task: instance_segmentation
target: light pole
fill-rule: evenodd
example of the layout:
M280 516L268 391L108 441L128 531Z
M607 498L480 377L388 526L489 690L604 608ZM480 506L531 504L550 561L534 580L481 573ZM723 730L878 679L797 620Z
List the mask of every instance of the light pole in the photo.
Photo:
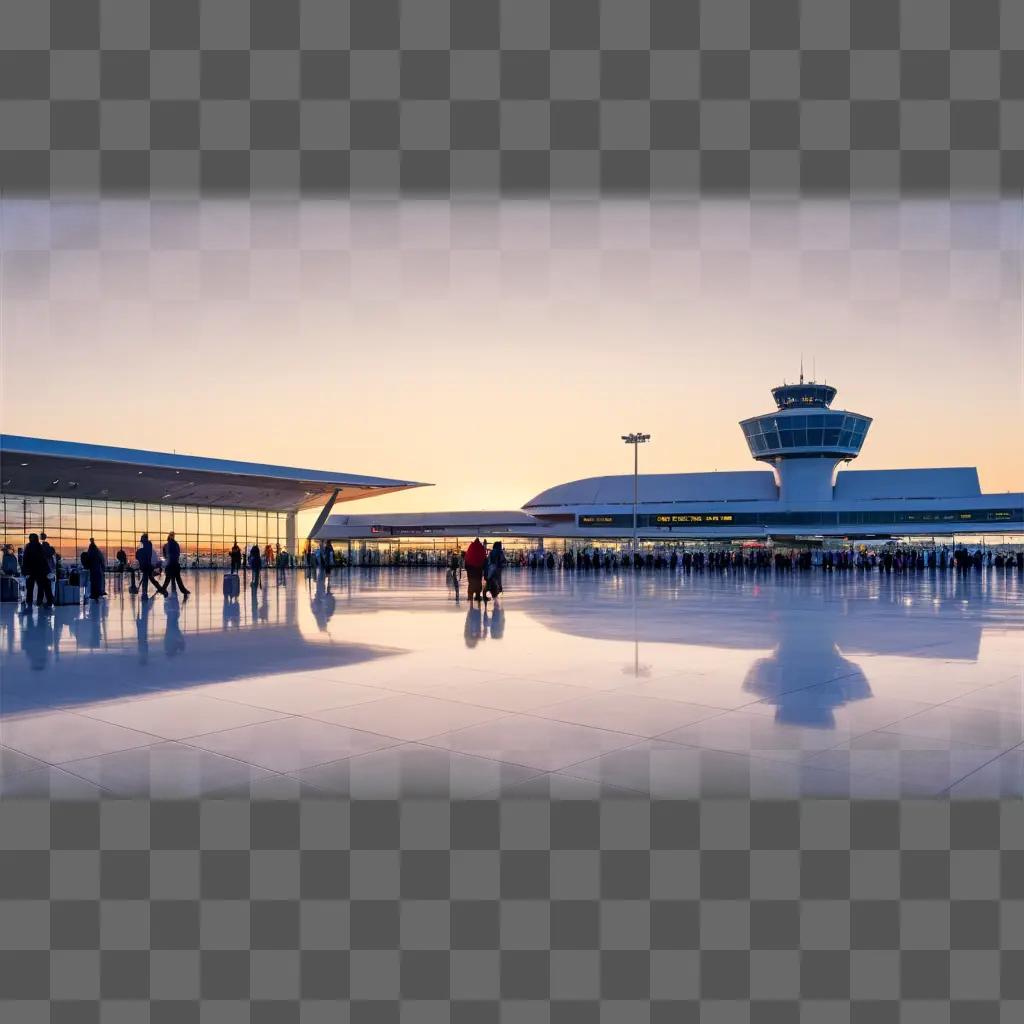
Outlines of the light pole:
M633 508L632 552L635 558L637 550L637 515L638 493L638 447L651 439L651 435L642 433L632 433L620 436L624 442L634 447L634 485Z

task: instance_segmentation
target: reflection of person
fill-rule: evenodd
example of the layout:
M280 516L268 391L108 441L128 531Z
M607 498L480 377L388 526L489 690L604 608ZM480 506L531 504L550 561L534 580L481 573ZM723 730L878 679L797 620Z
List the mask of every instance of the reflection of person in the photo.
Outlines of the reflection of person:
M139 660L142 664L148 661L149 648L148 627L148 618L153 606L147 601L141 601L135 619Z
M185 650L185 639L179 626L180 606L175 595L170 598L164 607L166 622L164 640L164 646L165 654L169 657L174 657L181 653Z
M86 610L86 616L83 624L84 628L78 634L80 642L90 649L99 649L102 645L102 620L106 610L106 606L97 600L95 604L87 603Z
M46 668L53 642L53 633L52 620L50 616L41 616L35 619L30 615L23 620L21 636L21 646L27 657L31 670L40 671Z
M467 613L464 628L464 637L465 643L468 648L474 648L483 636L483 618L481 609L476 605L470 603Z
M336 601L332 592L324 587L323 578L318 578L315 593L311 600L311 610L315 620L321 632L326 632L329 621L335 611Z
M223 604L223 614L222 618L223 628L226 630L233 627L237 629L240 625L241 614L239 601L230 599L225 596Z
M505 611L496 603L491 617L489 634L491 638L497 640L502 638L504 634L505 624Z

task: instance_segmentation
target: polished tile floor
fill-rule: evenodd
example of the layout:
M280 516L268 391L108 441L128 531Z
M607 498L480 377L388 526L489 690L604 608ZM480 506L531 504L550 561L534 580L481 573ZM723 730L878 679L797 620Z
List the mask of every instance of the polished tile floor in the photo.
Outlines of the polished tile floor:
M483 610L456 601L434 570L355 570L324 585L299 574L271 575L258 592L243 584L241 601L224 602L219 573L190 573L191 599L142 601L114 579L103 603L23 614L12 604L0 604L0 796L88 797L102 794L152 797L345 795L353 797L642 794L658 797L733 796L1024 796L1024 579L1001 571L964 578L924 573L907 578L860 574L610 575L508 572L506 595Z

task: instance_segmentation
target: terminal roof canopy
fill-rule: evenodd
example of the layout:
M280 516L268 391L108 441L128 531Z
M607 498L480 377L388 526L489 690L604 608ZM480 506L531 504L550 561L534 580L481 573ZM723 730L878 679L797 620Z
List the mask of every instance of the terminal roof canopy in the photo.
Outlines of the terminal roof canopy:
M778 495L774 474L768 471L741 471L670 474L644 474L639 477L639 503L712 502L754 500L776 500ZM527 509L566 505L632 504L634 481L633 475L617 475L583 479L555 486L532 498L523 508Z
M288 512L322 505L337 488L339 502L384 494L424 485L418 482L296 468L11 435L0 435L0 482L3 492L46 496L192 505Z

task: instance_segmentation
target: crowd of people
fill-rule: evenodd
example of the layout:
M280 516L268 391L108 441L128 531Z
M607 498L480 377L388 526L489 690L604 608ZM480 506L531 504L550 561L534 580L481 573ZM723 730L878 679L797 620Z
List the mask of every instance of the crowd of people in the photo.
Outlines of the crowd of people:
M423 566L446 570L448 585L458 593L463 571L467 578L469 599L482 602L501 594L502 572L506 567L539 571L617 572L623 570L685 572L744 570L773 570L780 573L813 570L832 572L871 571L903 573L925 571L980 572L990 570L1024 572L1024 548L885 543L871 546L785 548L760 544L715 547L653 546L634 552L621 548L586 545L555 550L536 547L506 551L501 540L489 547L477 537L465 550L362 551L355 561L360 566ZM67 571L45 532L31 533L24 547L3 546L0 577L24 579L24 608L35 602L48 608L56 603L55 587L63 583L88 587L88 599L98 601L106 595L106 573L131 574L131 591L148 601L150 584L163 597L179 592L185 600L191 593L182 580L183 555L172 530L158 553L146 532L142 534L133 559L121 548L115 556L116 564L111 567L93 537L79 557L80 565ZM287 568L293 561L280 546L252 544L245 556L236 540L227 554L231 573L239 574L245 561L254 588L262 587L262 572L268 567ZM332 570L349 564L329 540L306 544L304 558L307 571L329 583Z
M107 595L106 578L109 571L123 576L130 573L130 593L141 592L141 600L148 600L150 586L163 597L180 593L185 601L191 594L182 577L183 559L180 544L171 530L158 553L147 533L142 533L132 559L122 547L116 552L114 565L110 565L94 538L90 537L87 548L80 553L78 566L66 568L60 555L49 542L45 532L30 533L26 545L15 550L12 544L5 544L0 562L0 577L24 581L23 609L27 611L34 603L48 609L57 603L56 588L63 584L75 587L88 587L88 600L99 601ZM287 553L268 544L262 552L258 544L252 544L245 562L252 575L251 586L260 588L263 567L274 564L283 567L288 564ZM238 574L242 565L242 551L236 540L228 554L231 573Z
M973 546L887 544L874 546L798 548L769 547L761 544L736 547L681 547L654 546L635 553L615 547L581 546L558 550L535 548L503 552L504 564L512 568L534 570L618 571L626 569L698 572L737 569L774 569L780 572L820 569L824 571L873 570L888 572L904 572L928 569L965 572L986 569L1013 569L1024 572L1024 550ZM465 553L455 550L442 551L369 549L356 557L355 564L364 567L423 567L443 569L466 568Z

